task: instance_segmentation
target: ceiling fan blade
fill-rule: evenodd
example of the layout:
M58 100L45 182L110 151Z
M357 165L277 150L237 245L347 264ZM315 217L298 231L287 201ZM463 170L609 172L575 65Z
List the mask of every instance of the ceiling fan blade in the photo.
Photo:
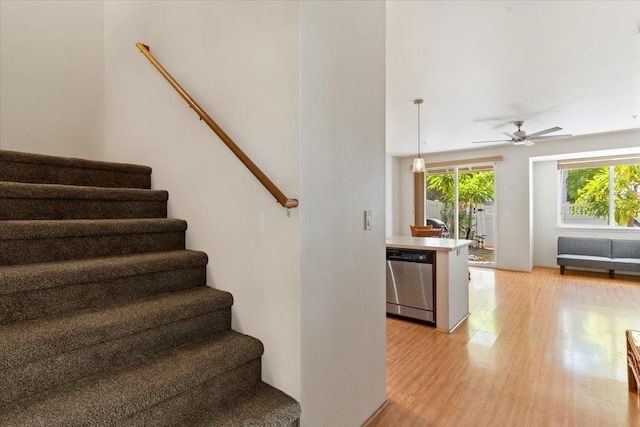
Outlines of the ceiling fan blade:
M530 139L535 137L544 135L549 133L554 132L561 130L563 129L559 127L554 127L552 128L551 128L541 131L528 135L527 136L528 139Z
M528 137L527 139L538 140L552 139L568 137L572 136L572 134L563 134L561 135L541 136Z
M510 142L513 140L489 140L487 141L474 141L471 143L484 143L501 142Z

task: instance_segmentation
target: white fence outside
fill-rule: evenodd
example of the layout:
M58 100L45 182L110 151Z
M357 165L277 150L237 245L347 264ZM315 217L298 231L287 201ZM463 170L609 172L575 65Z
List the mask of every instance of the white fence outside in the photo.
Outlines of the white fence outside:
M579 204L563 203L561 207L561 223L564 224L586 225L607 226L608 224L606 218L597 218L587 215L587 204Z
M485 205L481 204L476 206L473 212L476 235L484 236L484 246L495 247L495 210L493 205ZM425 210L427 218L431 218L442 219L441 211L443 210L445 204L437 200L426 200Z

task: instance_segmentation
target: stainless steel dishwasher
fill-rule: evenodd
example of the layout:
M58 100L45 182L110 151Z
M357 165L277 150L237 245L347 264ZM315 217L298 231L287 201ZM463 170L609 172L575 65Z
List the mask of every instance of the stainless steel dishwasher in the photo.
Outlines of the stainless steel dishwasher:
M387 313L415 319L435 325L435 311L434 307L435 295L434 285L435 281L434 251L387 248L386 289L387 300L386 307Z

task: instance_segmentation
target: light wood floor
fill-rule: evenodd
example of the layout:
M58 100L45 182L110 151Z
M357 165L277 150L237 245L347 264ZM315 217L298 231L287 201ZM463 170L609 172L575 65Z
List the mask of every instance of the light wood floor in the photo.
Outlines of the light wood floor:
M616 279L609 279L606 274L569 271L562 277L556 269L537 268L531 273L526 273L474 268L470 285L471 316L451 335L413 322L391 318L387 319L387 395L390 403L370 425L375 426L610 426L640 426L640 400L638 395L627 391L624 329L640 329L640 277L618 275Z

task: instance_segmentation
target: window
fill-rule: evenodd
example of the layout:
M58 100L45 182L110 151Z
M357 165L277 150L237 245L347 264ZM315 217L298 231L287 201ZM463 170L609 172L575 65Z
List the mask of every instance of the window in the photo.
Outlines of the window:
M560 178L560 225L586 225L595 226L640 228L640 155L627 156L586 159L578 159L559 161L558 166Z

